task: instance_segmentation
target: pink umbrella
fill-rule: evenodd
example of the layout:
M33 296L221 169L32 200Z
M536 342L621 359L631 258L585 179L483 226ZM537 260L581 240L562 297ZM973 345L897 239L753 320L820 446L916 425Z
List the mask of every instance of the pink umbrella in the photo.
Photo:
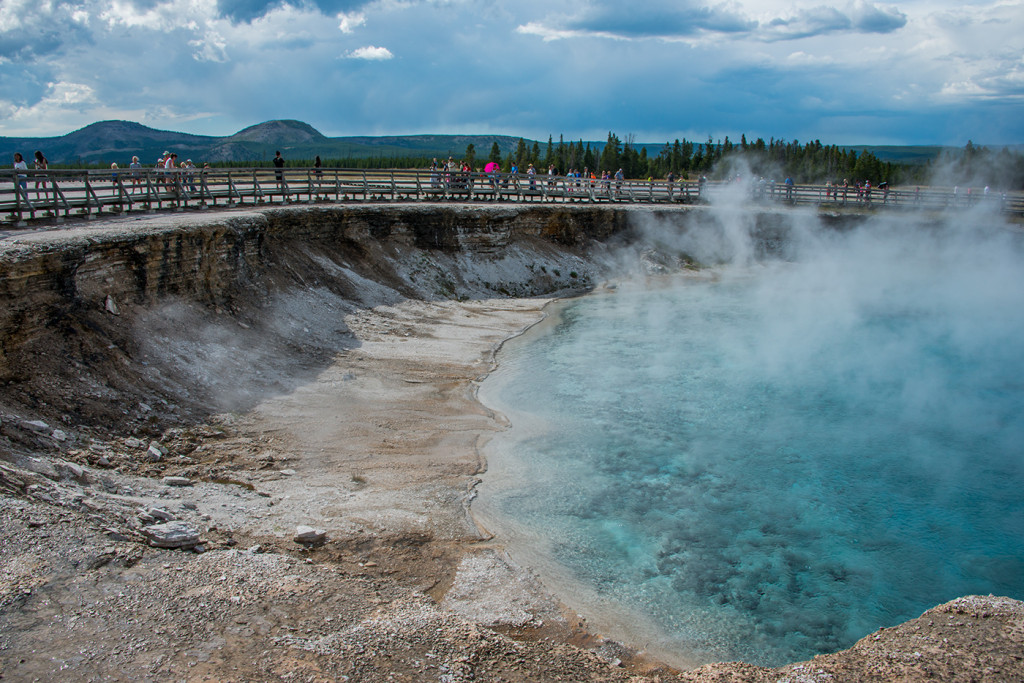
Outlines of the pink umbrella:
M487 173L500 171L500 165L496 162L491 161L485 165L484 170Z

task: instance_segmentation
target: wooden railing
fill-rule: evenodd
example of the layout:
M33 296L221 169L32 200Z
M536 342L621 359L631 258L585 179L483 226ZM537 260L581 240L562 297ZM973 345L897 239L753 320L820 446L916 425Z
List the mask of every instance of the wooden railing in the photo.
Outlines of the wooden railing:
M984 206L995 211L1024 214L1024 194L930 188L872 189L869 193L853 188L759 182L744 184L715 182L611 180L503 173L457 173L422 171L369 171L338 169L291 168L283 169L250 168L246 169L204 169L163 171L155 169L8 171L0 176L0 214L9 225L24 226L29 221L58 221L75 216L84 218L161 210L177 210L303 202L308 203L461 201L632 203L663 204L729 201L868 208L917 208L939 210Z

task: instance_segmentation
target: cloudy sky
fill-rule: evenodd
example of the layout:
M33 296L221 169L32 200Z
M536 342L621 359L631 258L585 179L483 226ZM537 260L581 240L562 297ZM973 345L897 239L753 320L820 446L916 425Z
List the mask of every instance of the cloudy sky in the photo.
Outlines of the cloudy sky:
M604 140L609 131L644 142L748 136L841 144L1024 144L1024 0L613 0L275 0L0 0L0 136L58 136L99 120L126 119L169 130L224 136L269 119L299 119L330 136L435 133L505 134L533 138Z

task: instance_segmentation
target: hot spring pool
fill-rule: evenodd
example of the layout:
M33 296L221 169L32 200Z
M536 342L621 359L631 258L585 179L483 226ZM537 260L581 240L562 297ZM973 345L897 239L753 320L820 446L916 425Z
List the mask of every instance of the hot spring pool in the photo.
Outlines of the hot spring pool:
M508 415L513 425L485 450L489 465L473 512L600 629L679 662L737 659L773 666L844 648L881 626L892 626L954 597L977 593L1024 598L1024 251L1018 233L1005 229L869 226L849 233L816 233L789 262L746 263L643 284L630 284L559 305L552 319L505 346L498 370L481 386L480 400Z

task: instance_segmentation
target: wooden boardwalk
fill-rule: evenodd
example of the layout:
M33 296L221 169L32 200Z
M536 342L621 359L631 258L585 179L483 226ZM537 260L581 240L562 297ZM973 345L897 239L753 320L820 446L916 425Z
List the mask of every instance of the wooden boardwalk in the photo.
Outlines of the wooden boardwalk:
M250 168L161 171L156 169L9 171L0 176L0 215L5 225L19 227L33 223L147 212L298 203L499 202L519 203L540 202L570 203L689 204L725 201L843 208L950 210L984 207L997 212L1024 216L1024 193L990 193L980 189L919 188L873 189L867 193L857 189L808 184L792 185L764 181L744 184L732 182L609 180L518 174L451 173L423 171L369 171L338 169L289 168L283 169Z

